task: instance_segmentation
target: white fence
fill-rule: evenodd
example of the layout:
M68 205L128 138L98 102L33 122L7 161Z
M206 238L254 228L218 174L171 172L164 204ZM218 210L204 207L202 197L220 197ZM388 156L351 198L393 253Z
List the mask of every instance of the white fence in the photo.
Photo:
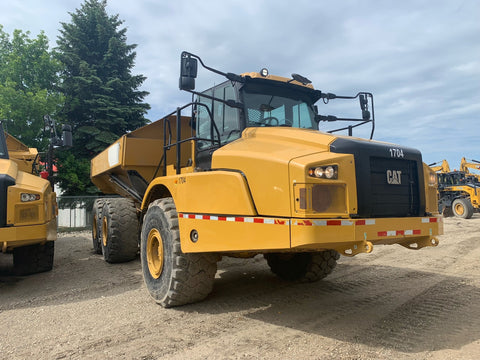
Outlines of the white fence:
M59 196L57 200L59 207L59 212L57 220L59 230L70 230L74 229L79 230L91 228L92 220L92 211L93 203L97 196Z

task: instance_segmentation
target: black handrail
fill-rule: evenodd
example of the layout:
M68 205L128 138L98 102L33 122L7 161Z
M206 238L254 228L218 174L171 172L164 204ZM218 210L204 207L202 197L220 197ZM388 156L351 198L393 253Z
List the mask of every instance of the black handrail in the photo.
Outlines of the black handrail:
M163 172L165 177L167 173L167 151L171 149L172 146L176 146L176 174L180 174L181 170L181 144L188 141L195 140L204 140L211 141L213 146L216 141L214 134L215 131L218 141L218 145L221 146L221 140L220 133L216 124L213 119L213 115L209 107L205 104L198 102L192 101L170 113L159 120L164 120L163 129L163 155L159 165L160 167L163 160ZM205 107L207 111L211 124L211 138L209 139L200 138L196 136L192 136L187 139L181 140L181 110L193 105ZM176 123L177 131L176 142L172 144L172 134L170 121L169 117L173 115L176 115ZM167 141L167 129L168 131L168 144Z

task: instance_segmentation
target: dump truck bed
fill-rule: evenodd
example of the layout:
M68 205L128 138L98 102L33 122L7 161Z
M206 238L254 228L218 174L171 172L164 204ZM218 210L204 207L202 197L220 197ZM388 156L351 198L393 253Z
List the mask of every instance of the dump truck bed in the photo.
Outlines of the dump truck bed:
M176 138L176 116L171 116L152 123L122 136L109 147L92 159L91 164L91 180L105 194L117 194L131 198L138 203L141 199L148 185L155 177L164 175L164 164L173 166L176 160L176 146L169 146ZM181 166L183 167L192 162L192 144L187 139L194 135L191 126L189 117L181 117L181 139L186 140L181 146Z

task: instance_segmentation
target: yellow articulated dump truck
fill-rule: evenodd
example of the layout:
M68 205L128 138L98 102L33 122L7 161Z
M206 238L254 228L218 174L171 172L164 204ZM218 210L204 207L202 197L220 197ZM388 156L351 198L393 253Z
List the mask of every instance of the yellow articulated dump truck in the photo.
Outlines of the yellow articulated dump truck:
M2 253L13 253L13 262L15 274L25 275L52 270L54 255L54 240L56 240L56 225L57 207L56 198L49 181L33 174L38 170L36 161L38 154L36 149L28 147L18 140L4 132L2 123L0 121L0 244L2 248Z
M339 129L351 135L356 126L364 124L374 126L373 95L361 92L355 96L340 96L315 90L308 79L295 73L290 78L268 75L268 69L240 75L222 72L207 66L194 54L183 52L181 58L180 89L192 92L192 102L153 123L123 136L92 160L91 179L105 194L116 194L122 197L98 199L94 211L93 240L95 248L111 263L135 258L139 248L145 283L152 297L165 308L202 300L211 292L219 258L223 256L252 257L262 253L273 273L286 280L317 281L332 272L340 255L350 256L371 252L376 244L399 244L409 249L436 246L444 228L437 207L435 173L423 162L419 151L402 146L334 134ZM316 102L328 104L332 99L359 99L362 116L358 118L342 118L330 115L320 115ZM198 63L208 70L224 77L228 80L203 92L195 92ZM328 132L319 130L324 124L335 121L350 124Z

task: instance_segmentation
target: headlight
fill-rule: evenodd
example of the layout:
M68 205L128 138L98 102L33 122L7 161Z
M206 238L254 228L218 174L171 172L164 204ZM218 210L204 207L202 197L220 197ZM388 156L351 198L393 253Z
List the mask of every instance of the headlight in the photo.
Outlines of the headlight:
M329 166L325 168L325 175L327 179L330 179L335 178L336 172L336 170L331 166Z
M317 178L321 178L324 177L325 173L324 168L320 167L318 167L314 169L314 176L319 177Z
M309 171L309 176L318 178L331 179L337 179L338 177L338 169L337 165L330 165L326 166L319 166L314 168L310 168Z
M21 193L20 200L21 198L21 202L28 202L35 201L40 199L40 195L39 194L27 193Z

